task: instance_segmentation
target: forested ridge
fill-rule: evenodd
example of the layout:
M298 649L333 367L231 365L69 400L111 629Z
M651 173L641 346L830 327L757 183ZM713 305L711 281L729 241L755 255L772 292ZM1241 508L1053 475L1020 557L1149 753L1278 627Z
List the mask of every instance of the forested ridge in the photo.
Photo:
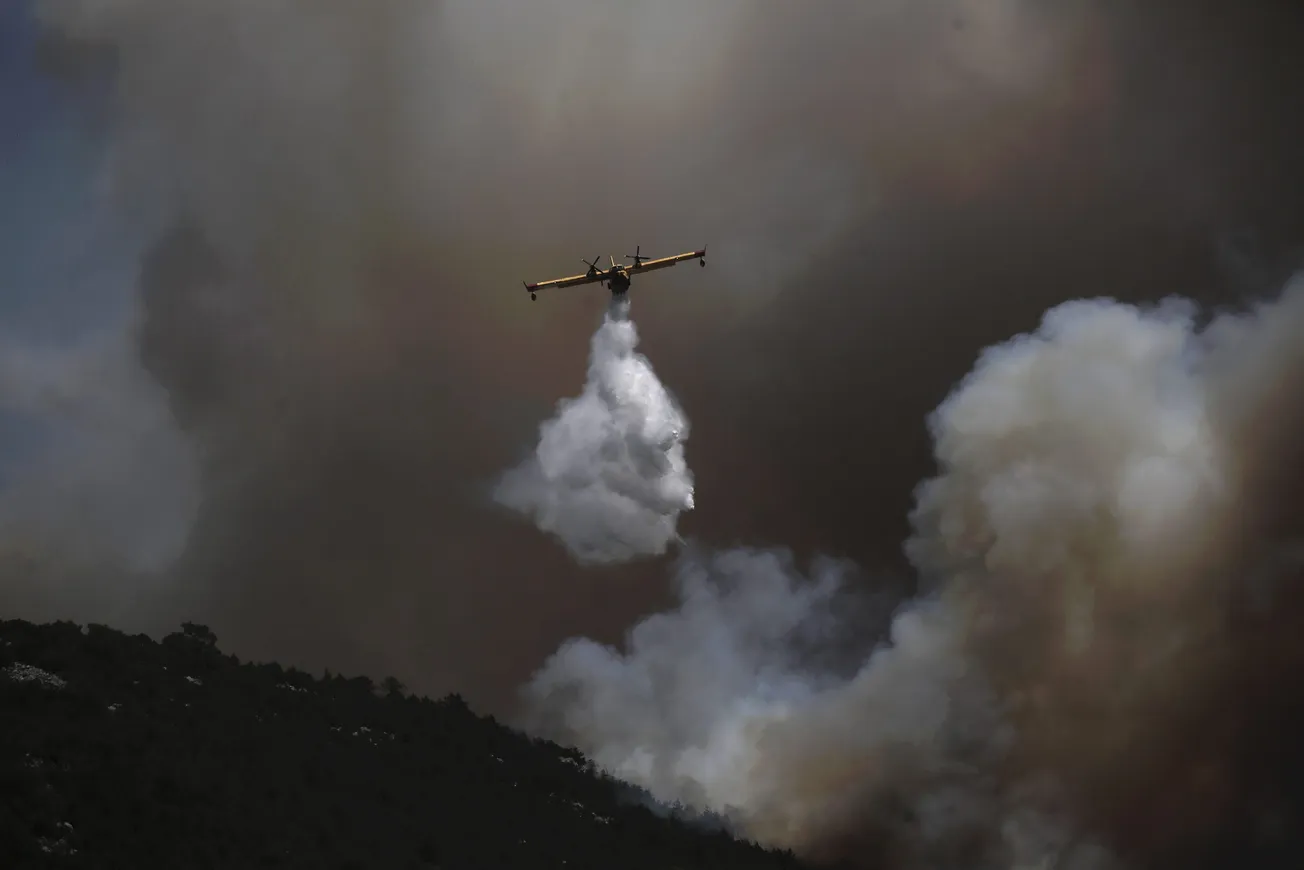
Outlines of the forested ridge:
M97 625L0 621L0 868L53 867L136 868L431 868L649 870L801 867L794 857L733 838L718 819L686 817L596 770L578 751L532 738L472 712L457 694L437 701L408 694L391 678L377 688L368 677L315 676L275 664L244 664L219 650L216 637L204 626L189 624L160 642Z

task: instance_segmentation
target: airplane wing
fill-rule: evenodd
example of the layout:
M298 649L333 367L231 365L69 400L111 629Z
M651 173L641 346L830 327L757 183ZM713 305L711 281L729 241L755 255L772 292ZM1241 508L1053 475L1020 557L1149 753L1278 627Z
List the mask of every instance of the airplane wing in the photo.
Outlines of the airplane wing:
M647 271L669 267L679 262L694 259L704 259L706 253L704 249L652 260L642 261L637 267L633 266L627 267L631 275Z
M563 288L595 283L606 280L606 271L588 273L531 284L526 283L526 289L532 293L542 289Z

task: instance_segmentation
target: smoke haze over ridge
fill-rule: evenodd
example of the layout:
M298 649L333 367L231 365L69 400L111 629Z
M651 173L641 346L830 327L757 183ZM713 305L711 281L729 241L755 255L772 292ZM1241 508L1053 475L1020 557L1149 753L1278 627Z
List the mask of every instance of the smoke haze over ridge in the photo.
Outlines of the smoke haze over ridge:
M914 573L890 571L908 534L928 544L930 583L955 575L972 511L1013 533L1018 486L973 501L957 485L939 534L911 531L912 487L936 473L924 420L972 365L979 350L1027 330L1063 300L1107 294L1138 303L1174 293L1224 306L1230 294L1276 294L1304 232L1296 74L1273 62L1300 24L1281 6L1065 4L1048 13L1033 3L827 3L818 17L793 7L566 2L514 6L477 3L209 3L41 2L55 67L91 90L107 90L107 181L114 204L155 239L139 263L139 322L103 345L136 348L129 378L74 366L86 407L118 407L124 433L160 420L195 453L199 512L170 571L111 554L93 581L0 585L2 598L32 615L121 620L125 626L169 630L181 617L206 621L238 655L398 676L421 691L457 690L486 709L508 710L517 686L568 636L615 642L644 616L675 607L660 563L578 570L556 543L485 505L484 486L530 447L558 397L573 395L600 300L583 292L526 305L518 283L567 273L582 255L712 247L711 269L658 274L639 293L640 345L692 417L696 509L683 517L683 535L719 547L740 544L851 556L876 582L847 578L843 591L913 599ZM1182 843L1245 843L1276 801L1242 796L1289 792L1291 713L1277 697L1294 655L1289 584L1268 582L1290 558L1240 559L1208 582L1212 602L1240 564L1275 610L1211 648L1207 679L1174 679L1190 696L1172 728L1171 757L1133 758L1138 787L1109 779L1124 763L1103 764L1076 808L1084 829L1172 856ZM1236 546L1291 536L1291 417L1265 400L1197 379L1218 401L1204 412L1265 447L1254 457L1199 459L1257 497ZM786 673L827 675L820 711L847 697L845 661L816 667L805 649L796 664L771 652L772 703L812 704ZM1141 511L1151 486L1182 496L1166 446L1189 420L1172 408L1124 504ZM88 522L71 511L22 514L0 550L45 558L29 541L34 517L49 540L80 541ZM794 573L779 560L698 565L697 573L765 576L757 592L782 603ZM105 505L138 487L165 506L188 503L132 476L93 474ZM1172 790L1211 821L1184 832L1159 794L1165 773L1199 786ZM1267 361L1263 380L1291 397L1290 365L1228 351L1207 366L1236 383L1227 360ZM151 543L163 508L114 519L106 534ZM103 468L122 460L70 439L73 460L18 469ZM1051 743L1017 766L1064 768L1069 750ZM877 640L876 630L816 623L852 648ZM909 767L878 782L909 796L928 795ZM1248 226L1255 262L1220 272ZM1004 674L1000 645L962 652ZM674 726L684 735L704 721L732 723L710 708ZM1212 606L1175 607L1174 620L1212 621ZM718 663L720 685L733 691L747 673ZM797 799L763 817L777 826L804 804ZM785 623L758 600L758 631ZM1033 615L1053 611L1049 592L1026 598ZM825 842L858 854L830 820ZM1091 455L1088 468L1121 468L1123 458ZM26 404L20 413L65 424L47 408ZM77 573L49 559L36 577ZM995 473L957 458L961 476ZM1051 690L1048 717L1062 716L1066 703ZM1221 320L1220 334L1260 321ZM1221 853L1188 847L1211 866ZM1044 648L1020 633L1013 648Z
M1037 331L991 348L930 419L940 473L919 487L907 550L928 591L898 609L885 640L851 676L808 664L803 647L833 642L839 614L829 603L843 584L839 566L817 566L809 580L782 553L746 550L684 557L678 576L679 607L636 624L621 651L582 639L566 642L526 688L533 726L662 798L729 813L744 831L766 842L867 867L1115 867L1140 861L1216 867L1229 841L1264 866L1287 866L1300 847L1280 826L1301 809L1289 780L1264 784L1240 753L1245 729L1271 731L1284 723L1243 721L1235 712L1256 676L1289 679L1304 650L1297 642L1261 658L1255 634L1304 618L1286 585L1299 579L1299 528L1278 526L1280 472L1299 473L1298 448L1265 418L1298 421L1299 400L1281 392L1304 377L1304 280L1295 280L1280 299L1246 316L1221 316L1197 330L1194 305L1175 299L1148 310L1099 299L1066 303L1048 312Z

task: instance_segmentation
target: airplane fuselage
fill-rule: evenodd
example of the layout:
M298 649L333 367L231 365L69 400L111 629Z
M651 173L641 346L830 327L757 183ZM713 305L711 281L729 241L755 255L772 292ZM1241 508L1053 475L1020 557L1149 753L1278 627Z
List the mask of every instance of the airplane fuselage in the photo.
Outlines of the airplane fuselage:
M613 295L621 295L627 292L631 284L631 279L627 271L621 267L616 267L608 273L607 285Z

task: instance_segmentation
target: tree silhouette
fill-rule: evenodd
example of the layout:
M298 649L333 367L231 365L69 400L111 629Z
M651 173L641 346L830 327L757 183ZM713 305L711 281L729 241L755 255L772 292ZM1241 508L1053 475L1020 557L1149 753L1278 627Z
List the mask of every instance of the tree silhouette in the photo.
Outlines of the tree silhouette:
M184 622L182 625L182 632L184 636L204 645L216 648L217 642L217 636L206 626L197 624L190 622Z

